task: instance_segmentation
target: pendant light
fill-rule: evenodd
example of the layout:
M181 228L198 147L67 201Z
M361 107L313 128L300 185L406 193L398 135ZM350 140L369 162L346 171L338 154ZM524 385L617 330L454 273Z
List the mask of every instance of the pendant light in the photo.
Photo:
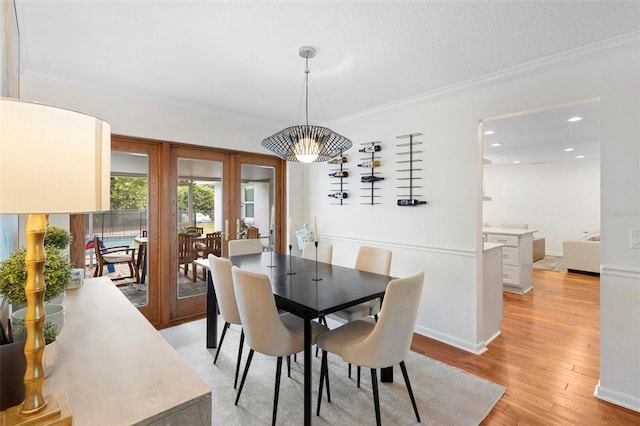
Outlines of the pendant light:
M279 157L287 161L301 162L306 163L327 161L352 147L352 142L346 138L325 127L309 125L308 114L308 80L310 71L308 66L309 58L313 58L316 52L315 48L308 46L299 48L299 55L305 59L305 112L306 124L288 127L262 141L262 146L273 152Z

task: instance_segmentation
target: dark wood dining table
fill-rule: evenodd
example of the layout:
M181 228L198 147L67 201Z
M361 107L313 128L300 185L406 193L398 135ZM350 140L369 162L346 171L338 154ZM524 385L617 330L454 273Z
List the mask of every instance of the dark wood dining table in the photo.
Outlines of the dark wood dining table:
M312 377L311 320L372 299L383 297L388 284L393 277L361 271L354 269L295 257L273 252L262 252L264 253L230 257L232 264L242 269L267 274L270 279L277 306L303 319L304 323L304 424L311 425L311 387ZM213 285L208 285L207 336L207 347L214 347L217 339L216 332L216 299Z

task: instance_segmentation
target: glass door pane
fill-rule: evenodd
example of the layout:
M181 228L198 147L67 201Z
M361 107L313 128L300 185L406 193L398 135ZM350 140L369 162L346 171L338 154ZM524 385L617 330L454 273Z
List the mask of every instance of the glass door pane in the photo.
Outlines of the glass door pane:
M241 163L240 168L240 202L238 218L236 225L238 229L238 238L259 238L265 251L271 247L275 247L277 233L275 231L276 227L275 212L276 198L275 167L269 165Z
M108 276L129 300L133 304L139 308L149 305L148 270L148 257L146 252L148 228L148 204L149 184L148 180L149 162L147 153L137 152L123 152L114 150L111 154L111 198L109 211L88 214L85 221L85 261L88 276Z
M178 241L177 298L181 299L206 294L206 271L193 262L198 259L206 259L209 253L221 256L224 211L222 203L223 199L223 182L222 178L223 162L190 158L178 158L177 169L178 173L177 186L177 221Z

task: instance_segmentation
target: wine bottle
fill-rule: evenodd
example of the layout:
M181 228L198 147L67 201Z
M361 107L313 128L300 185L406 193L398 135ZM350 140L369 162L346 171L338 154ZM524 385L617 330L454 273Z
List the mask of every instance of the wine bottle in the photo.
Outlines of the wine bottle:
M336 198L339 199L344 199L348 198L348 193L346 192L337 192L327 195L330 197Z
M343 157L337 156L339 157L335 157L328 161L328 164L337 164L346 163L347 161L347 157L345 156L341 156Z
M379 160L374 160L372 161L365 161L357 165L358 167L371 168L379 167L381 163L380 162Z
M361 182L364 183L370 183L379 181L384 180L384 177L381 177L368 175L366 176L362 176L361 178Z
M381 146L379 145L370 145L372 146L367 146L363 148L359 149L359 152L364 153L370 153L377 152L381 150Z
M345 178L349 176L348 171L344 170L340 171L337 171L333 173L329 173L329 176L334 177Z
M397 201L397 205L400 206L414 206L418 205L427 204L427 202L426 201L422 201L415 199L400 199L398 200Z

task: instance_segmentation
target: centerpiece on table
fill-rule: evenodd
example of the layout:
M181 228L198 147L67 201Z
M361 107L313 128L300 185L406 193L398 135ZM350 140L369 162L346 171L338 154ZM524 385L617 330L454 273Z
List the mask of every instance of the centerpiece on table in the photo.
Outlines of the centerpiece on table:
M307 242L311 242L315 241L314 238L314 231L309 225L304 223L301 228L295 231L295 234L299 250L303 250Z

